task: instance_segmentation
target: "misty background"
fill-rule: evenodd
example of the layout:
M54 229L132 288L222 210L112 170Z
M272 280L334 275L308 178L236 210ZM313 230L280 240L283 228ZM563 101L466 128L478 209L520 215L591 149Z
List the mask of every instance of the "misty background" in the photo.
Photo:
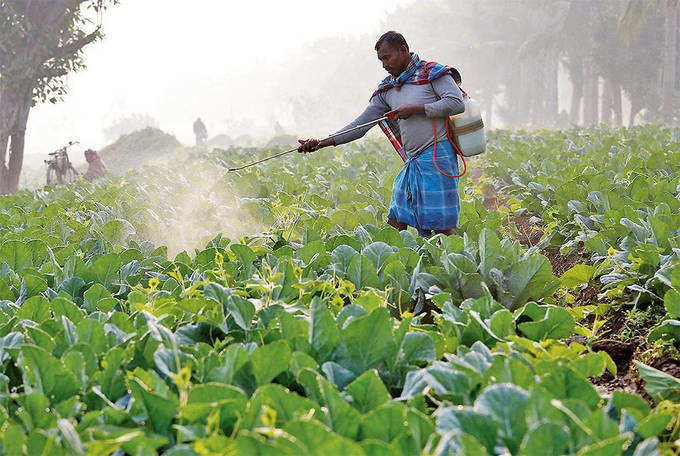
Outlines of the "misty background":
M26 145L26 165L43 160L45 154L73 139L81 142L81 148L102 148L120 135L150 124L176 136L183 144L193 144L192 123L199 115L207 125L209 136L226 135L232 139L249 134L254 144L264 144L280 131L304 137L325 135L342 127L363 110L379 81L386 75L372 49L381 33L392 28L403 33L414 51L426 60L434 60L459 68L463 77L463 87L481 102L486 123L492 127L567 127L573 124L609 123L615 125L653 121L661 103L658 87L663 49L663 8L643 11L641 20L622 31L618 22L630 0L404 0L324 2L309 0L258 3L199 0L190 4L176 0L125 0L105 14L103 26L106 38L85 48L86 70L68 76L69 93L63 103L38 105L30 114ZM73 162L82 163L82 153L71 153Z
M75 138L87 146L101 147L113 141L103 133L118 120L129 117L155 119L160 128L173 134L185 144L193 143L192 123L198 115L202 117L211 136L222 132L233 137L246 133L254 136L273 135L274 118L287 127L294 121L290 117L290 100L306 91L284 76L303 77L305 82L323 78L323 68L283 68L287 65L296 65L306 45L332 36L355 41L362 33L376 34L387 15L399 5L410 2L402 0L368 2L353 0L337 3L300 0L291 3L275 2L226 2L214 0L200 0L189 3L177 0L125 0L105 13L103 24L105 39L87 47L84 52L87 69L68 76L69 93L63 103L38 105L31 113L27 133L26 157L29 162L33 154L44 154ZM338 62L347 62L346 71L350 78L354 66L344 53L337 56ZM368 60L375 80L382 72L377 59ZM367 94L376 81L368 80L364 89ZM372 58L372 47L364 51ZM75 162L82 154L72 154Z

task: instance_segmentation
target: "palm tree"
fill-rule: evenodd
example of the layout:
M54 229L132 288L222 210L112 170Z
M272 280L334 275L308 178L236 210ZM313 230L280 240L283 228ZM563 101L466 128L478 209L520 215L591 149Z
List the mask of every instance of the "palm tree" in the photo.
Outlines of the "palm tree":
M664 120L668 122L672 120L675 104L676 71L677 59L678 8L678 0L630 0L627 8L620 20L620 30L625 41L630 44L631 37L640 29L651 9L657 7L662 3L664 8L664 42L663 75L661 82L662 104L661 114Z
M665 11L665 24L664 28L665 36L664 69L663 86L662 90L663 98L662 113L667 122L672 119L674 109L676 78L677 50L678 7L678 0L666 0Z

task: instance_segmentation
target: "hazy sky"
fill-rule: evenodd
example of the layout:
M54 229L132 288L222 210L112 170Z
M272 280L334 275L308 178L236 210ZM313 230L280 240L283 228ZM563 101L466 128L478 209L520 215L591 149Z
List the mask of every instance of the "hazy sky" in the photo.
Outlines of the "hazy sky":
M310 0L266 1L180 0L121 0L121 4L108 12L104 18L105 40L87 47L85 54L88 69L69 76L69 93L65 101L56 105L40 105L32 110L28 125L26 155L45 154L72 139L79 140L84 146L99 147L103 145L102 129L120 116L135 113L149 114L158 120L162 129L172 132L183 142L190 143L192 139L191 122L210 104L210 92L192 98L192 90L202 86L224 91L233 90L233 81L254 68L276 65L300 49L303 44L325 36L352 35L378 32L387 12L411 0L345 0L341 2ZM256 90L258 81L240 81L239 98L243 100L249 87L253 87L252 103L257 104ZM245 108L241 105L224 107L225 117L239 115ZM266 82L267 74L262 71L261 80ZM209 106L213 111L221 107Z

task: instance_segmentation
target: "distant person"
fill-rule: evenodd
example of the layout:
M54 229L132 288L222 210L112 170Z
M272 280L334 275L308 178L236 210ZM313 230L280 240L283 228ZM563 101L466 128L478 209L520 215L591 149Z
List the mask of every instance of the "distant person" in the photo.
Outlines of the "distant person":
M342 131L387 116L388 120L379 124L405 163L394 182L387 220L388 224L402 231L409 226L416 228L420 236L430 236L432 232L450 234L459 226L460 202L458 191L459 172L456 153L447 133L447 117L465 112L463 95L455 79L456 75L453 68L434 62L422 61L416 53L412 53L403 35L394 31L389 31L381 36L374 47L378 58L389 75L379 85L373 94L365 111ZM364 136L371 126L330 139L300 141L299 152L311 152L329 146L344 144Z
M200 117L193 123L193 130L196 137L196 144L197 146L205 144L208 138L208 134L207 129Z
M107 171L107 168L100 155L95 151L91 149L87 149L84 153L86 160L88 164L88 168L85 175L85 179L91 182L103 177Z

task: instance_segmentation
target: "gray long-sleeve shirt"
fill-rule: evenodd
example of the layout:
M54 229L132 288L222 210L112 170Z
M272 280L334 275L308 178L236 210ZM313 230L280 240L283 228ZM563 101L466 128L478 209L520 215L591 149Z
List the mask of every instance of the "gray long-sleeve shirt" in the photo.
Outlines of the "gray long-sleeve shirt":
M406 104L412 104L425 105L425 115L415 115L408 118L398 120L405 152L410 156L415 156L432 146L435 140L433 133L432 122L434 118L437 140L441 141L447 138L445 119L449 116L464 112L464 105L461 91L451 75L445 75L435 80L430 84L417 85L411 84L405 84L398 90L392 88L373 97L364 112L355 120L340 131L345 130L382 117L388 112ZM372 127L371 126L339 136L335 138L336 145L344 144L363 137Z

